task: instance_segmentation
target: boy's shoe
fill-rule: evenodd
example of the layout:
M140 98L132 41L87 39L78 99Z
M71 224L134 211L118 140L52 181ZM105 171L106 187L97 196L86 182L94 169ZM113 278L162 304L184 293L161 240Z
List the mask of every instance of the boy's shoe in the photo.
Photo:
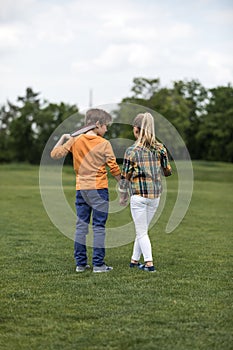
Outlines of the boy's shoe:
M94 266L93 268L93 272L96 273L108 272L114 269L113 268L113 267L105 265L104 263L103 265L99 266Z
M90 265L79 265L77 266L76 267L76 272L83 272L87 269L90 269Z
M156 270L154 266L149 266L141 265L140 267L139 265L139 269L144 271L151 272L156 272Z

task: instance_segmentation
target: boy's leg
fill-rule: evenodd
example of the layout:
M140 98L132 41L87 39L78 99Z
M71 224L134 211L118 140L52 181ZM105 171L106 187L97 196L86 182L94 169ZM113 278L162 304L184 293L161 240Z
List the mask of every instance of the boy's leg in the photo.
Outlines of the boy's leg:
M88 233L88 226L90 221L91 209L91 208L86 202L82 195L82 191L77 191L76 194L76 208L77 216L76 231L75 235L74 252L74 256L76 263L77 266L85 266L87 263L86 240L86 236Z
M95 190L90 194L92 199L93 219L93 232L94 236L93 249L93 256L92 261L94 266L100 266L104 264L105 250L105 227L108 216L109 198L108 189L99 189Z

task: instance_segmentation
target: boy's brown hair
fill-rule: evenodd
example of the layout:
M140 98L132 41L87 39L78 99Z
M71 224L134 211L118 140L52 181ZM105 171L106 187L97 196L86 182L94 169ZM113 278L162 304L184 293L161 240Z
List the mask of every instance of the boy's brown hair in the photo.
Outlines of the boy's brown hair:
M110 114L105 111L101 109L94 108L92 109L91 109L86 112L85 121L85 125L96 124L94 123L99 122L101 126L110 124L112 122L112 118Z

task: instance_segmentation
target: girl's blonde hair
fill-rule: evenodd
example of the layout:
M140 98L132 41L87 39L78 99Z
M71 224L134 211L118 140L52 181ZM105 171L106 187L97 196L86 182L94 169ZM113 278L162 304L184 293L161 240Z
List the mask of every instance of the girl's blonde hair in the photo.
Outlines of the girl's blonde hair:
M153 117L150 113L146 112L147 113L141 113L137 115L134 121L134 126L138 127L140 131L139 136L136 142L136 145L141 144L142 146L150 148L151 147L155 147L157 143L157 141L155 135L154 121Z

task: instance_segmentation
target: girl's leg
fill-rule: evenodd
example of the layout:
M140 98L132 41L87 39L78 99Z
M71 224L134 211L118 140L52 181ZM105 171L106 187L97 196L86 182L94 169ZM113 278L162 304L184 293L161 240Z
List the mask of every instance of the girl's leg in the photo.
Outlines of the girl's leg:
M147 231L149 230L149 226L156 212L159 205L160 197L159 198L151 199L147 199ZM153 259L151 254L151 260L143 260L146 262L146 266L153 266Z
M145 198L138 196L131 196L131 212L135 225L136 234L136 238L134 244L132 259L131 261L138 261L143 253L144 260L148 266L153 265L152 251L151 244L148 234L149 225L158 207L160 198L150 199Z
M131 258L131 262L133 263L137 263L140 259L142 253L139 242L138 241L137 237L136 237L134 242L133 253Z
M147 219L148 229L149 227L149 226L158 208L160 200L160 197L153 199L148 199L147 212Z
M152 253L150 240L148 235L147 212L147 203L146 198L139 196L135 195L131 197L130 205L131 207L131 213L134 221L136 233L136 237L133 251L132 260L138 261L142 253L145 261L152 261Z

